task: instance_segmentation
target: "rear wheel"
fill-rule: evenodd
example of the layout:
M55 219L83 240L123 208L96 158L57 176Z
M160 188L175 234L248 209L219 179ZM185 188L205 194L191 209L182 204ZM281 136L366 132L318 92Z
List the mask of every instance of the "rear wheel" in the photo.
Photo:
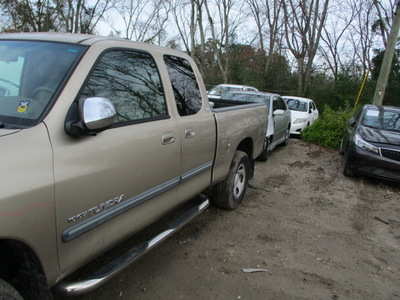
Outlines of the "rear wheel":
M0 300L23 300L22 296L20 295L16 289L5 281L1 279L0 280Z
M268 160L269 148L269 140L266 136L265 138L263 148L263 150L261 154L257 157L257 160L260 161L264 162Z
M214 188L214 195L213 199L215 204L220 207L228 209L234 209L242 202L247 188L248 182L250 175L250 163L247 154L241 151L236 151L233 159L231 165L229 172L225 180L218 184Z

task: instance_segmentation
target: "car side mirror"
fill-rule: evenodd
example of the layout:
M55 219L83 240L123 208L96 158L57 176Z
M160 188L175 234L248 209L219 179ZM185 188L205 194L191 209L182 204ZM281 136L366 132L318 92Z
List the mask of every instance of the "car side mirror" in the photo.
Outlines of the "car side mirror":
M274 116L279 115L284 115L284 110L282 109L278 109L274 111L273 114Z
M353 117L348 120L348 125L352 127L355 127L356 125L356 121Z
M116 110L112 103L108 99L99 97L90 97L92 98L81 99L79 100L77 110L78 110L79 120L74 120L66 123L65 129L68 134L76 136L85 135L94 135L109 128L114 122L116 114Z

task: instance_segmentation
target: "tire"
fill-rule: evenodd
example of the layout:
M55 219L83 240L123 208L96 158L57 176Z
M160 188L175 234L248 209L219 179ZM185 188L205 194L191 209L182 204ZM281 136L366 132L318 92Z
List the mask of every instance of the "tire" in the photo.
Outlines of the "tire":
M217 184L214 188L214 193L213 198L214 204L222 208L229 209L233 210L238 207L241 202L242 202L246 192L249 178L250 176L250 168L251 168L249 159L246 153L241 151L236 151L231 164L230 169L227 176L223 182Z
M6 282L4 280L0 279L0 300L23 300L22 296L21 296L15 288Z
M342 155L344 155L344 149L343 142L343 138L342 138L339 149L339 153Z
M347 156L346 154L344 168L343 170L343 174L348 177L353 177L355 176L355 172L349 167L349 160Z
M285 141L284 139L283 143L280 144L283 146L287 146L288 144L289 139L290 135L290 126L289 126L286 131L285 134Z
M266 136L265 138L263 148L263 150L261 154L257 157L257 160L260 161L264 162L268 160L269 150L269 140Z

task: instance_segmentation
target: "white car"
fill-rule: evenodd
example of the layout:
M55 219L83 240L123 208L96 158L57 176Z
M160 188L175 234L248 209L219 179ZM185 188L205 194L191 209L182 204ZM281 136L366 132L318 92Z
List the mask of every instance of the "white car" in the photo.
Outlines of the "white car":
M227 84L222 84L215 86L209 91L208 92L208 96L210 100L214 99L218 99L224 94L228 92L235 91L257 91L259 90L254 87L245 85Z
M307 98L291 96L283 96L283 98L291 112L291 127L290 134L296 135L300 135L302 130L311 125L314 121L318 119L319 112L313 100Z

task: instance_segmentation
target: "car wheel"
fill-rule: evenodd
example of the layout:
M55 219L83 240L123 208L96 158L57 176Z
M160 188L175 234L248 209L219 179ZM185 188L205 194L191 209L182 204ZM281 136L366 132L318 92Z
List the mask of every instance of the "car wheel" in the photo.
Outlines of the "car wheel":
M216 205L222 208L231 209L235 209L242 201L244 197L247 187L250 174L250 163L247 154L241 151L236 151L228 174L224 181L218 184L214 188L214 195L213 200Z
M260 161L264 162L268 160L269 148L269 140L266 136L265 138L263 148L263 150L261 154L257 157L257 160Z
M0 299L13 300L23 300L22 296L21 296L15 288L6 282L4 280L0 279Z
M288 126L288 128L286 130L284 140L282 144L280 145L284 146L287 146L288 144L289 139L290 135L290 126Z
M346 155L344 167L343 172L344 175L348 177L351 177L355 176L355 172L351 169L349 160Z
M344 138L342 138L339 149L339 153L342 155L344 155L344 154L343 139Z

